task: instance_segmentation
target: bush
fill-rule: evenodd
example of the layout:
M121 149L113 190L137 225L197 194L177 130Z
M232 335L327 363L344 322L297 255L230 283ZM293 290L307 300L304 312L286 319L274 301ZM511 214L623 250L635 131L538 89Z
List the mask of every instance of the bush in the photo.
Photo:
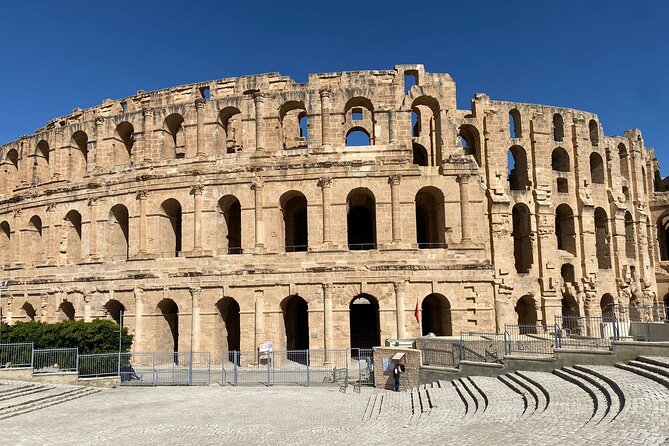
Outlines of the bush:
M105 353L118 352L119 340L119 325L109 320L96 320L91 322L75 321L66 321L52 324L40 322L19 322L13 325L1 324L0 343L14 343L33 342L36 349L71 348L78 347L80 354ZM128 334L127 328L123 327L122 334L121 350L125 352L129 351L132 341L132 336Z

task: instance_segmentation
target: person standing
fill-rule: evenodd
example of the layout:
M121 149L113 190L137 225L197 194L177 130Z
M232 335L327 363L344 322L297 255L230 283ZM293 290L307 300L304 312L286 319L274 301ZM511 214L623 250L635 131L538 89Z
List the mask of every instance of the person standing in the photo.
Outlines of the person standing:
M394 370L393 368L394 387L394 391L399 392L400 390L400 377L401 369L399 363L395 363Z

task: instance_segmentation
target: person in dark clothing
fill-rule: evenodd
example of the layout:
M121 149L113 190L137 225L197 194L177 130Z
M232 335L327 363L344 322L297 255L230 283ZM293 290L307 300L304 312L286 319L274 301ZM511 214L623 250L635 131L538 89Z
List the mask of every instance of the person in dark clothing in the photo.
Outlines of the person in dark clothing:
M400 364L396 363L393 370L394 386L394 391L399 392L400 388L400 375L401 371Z

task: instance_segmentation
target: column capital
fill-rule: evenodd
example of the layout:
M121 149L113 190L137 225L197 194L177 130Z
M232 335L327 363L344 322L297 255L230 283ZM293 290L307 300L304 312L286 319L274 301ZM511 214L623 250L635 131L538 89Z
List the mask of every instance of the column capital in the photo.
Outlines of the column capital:
M206 103L206 100L203 98L196 98L194 104L196 109L199 111L203 109Z
M473 175L466 173L462 174L458 174L456 177L456 181L459 183L464 184L468 183L470 178Z
M323 89L319 91L319 93L321 98L328 98L331 96L332 92L330 89Z
M259 191L263 189L264 187L264 182L261 178L257 178L253 180L251 185L251 189L255 191Z
M388 181L391 186L399 185L401 180L401 175L390 175Z
M318 179L318 183L317 183L320 188L330 188L332 185L333 178L331 177L322 177Z
M260 92L256 92L252 94L252 97L254 101L254 103L258 104L259 103L263 103L265 98L265 94Z
M190 190L190 194L196 196L202 195L204 187L204 185L199 183L194 185L193 185Z
M22 215L22 211L21 209L17 209L15 210L14 210L13 214L14 218L17 218L21 216Z
M199 298L202 290L201 291L201 287L192 287L188 289L190 290L189 291L193 300L195 300Z
M393 286L396 293L404 292L406 288L407 282L404 280L400 281L393 282Z
M97 197L92 197L88 199L87 204L89 207L93 207L97 205L99 200L99 198Z
M153 116L154 110L153 108L143 108L142 111L142 113L145 118Z
M101 116L97 116L99 117L96 117L95 122L96 126L100 126L104 125L105 121L105 117Z
M148 197L148 192L145 190L141 190L136 193L136 199L139 200L146 200Z

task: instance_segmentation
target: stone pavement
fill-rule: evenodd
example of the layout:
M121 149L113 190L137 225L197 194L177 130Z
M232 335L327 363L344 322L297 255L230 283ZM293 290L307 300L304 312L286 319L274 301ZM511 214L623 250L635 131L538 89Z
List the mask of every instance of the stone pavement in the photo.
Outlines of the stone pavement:
M522 372L505 375L501 378L475 377L436 383L400 393L364 388L361 394L339 392L338 388L324 387L301 388L295 387L252 388L206 387L124 388L111 389L0 421L0 436L3 444L23 445L118 444L151 445L193 444L198 445L278 443L283 444L386 444L399 442L417 444L552 444L567 443L571 446L591 444L669 444L669 389L661 374L644 376L626 369L600 366L577 366L553 373ZM662 359L655 358L647 367L657 371Z

